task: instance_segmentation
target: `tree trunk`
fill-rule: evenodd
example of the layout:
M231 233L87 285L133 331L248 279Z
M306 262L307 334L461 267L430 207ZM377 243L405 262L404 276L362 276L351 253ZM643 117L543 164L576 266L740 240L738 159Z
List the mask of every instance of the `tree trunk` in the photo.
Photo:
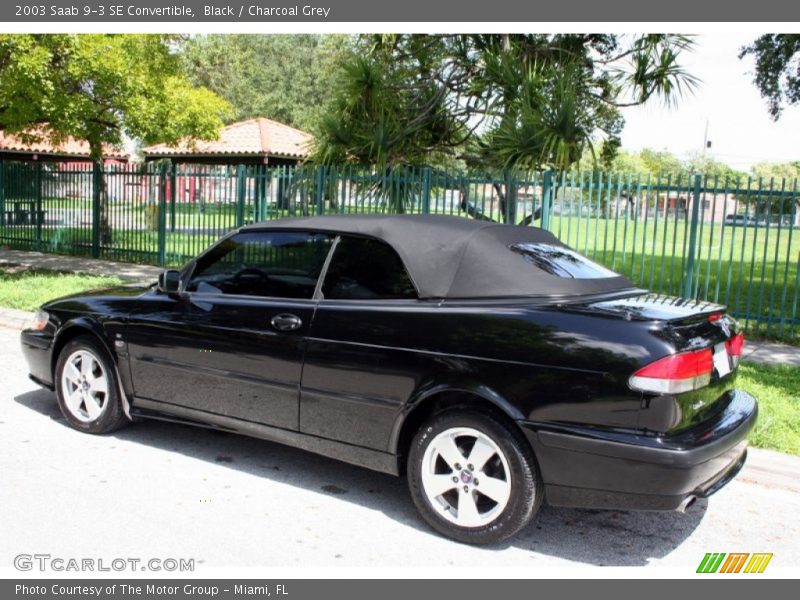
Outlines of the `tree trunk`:
M513 199L517 197L517 186L511 182L511 178L506 178L506 183L502 185L498 183L493 183L493 186L498 196L500 215L501 222L512 224L516 222L516 203Z
M323 205L326 198L328 200L329 210L334 212L338 212L338 187L340 180L333 176L325 186L325 194L323 200Z
M468 196L467 192L464 188L460 188L459 191L460 200L459 205L460 209L474 219L488 221L494 221L492 218L486 215L478 208L468 200Z
M90 141L90 155L97 178L97 195L98 209L96 214L99 216L99 222L95 225L99 227L99 237L100 245L107 247L112 245L113 241L113 234L109 219L107 185L105 174L102 143Z
M541 206L537 208L532 213L526 216L520 221L519 225L526 226L530 226L535 221L541 219L542 210Z

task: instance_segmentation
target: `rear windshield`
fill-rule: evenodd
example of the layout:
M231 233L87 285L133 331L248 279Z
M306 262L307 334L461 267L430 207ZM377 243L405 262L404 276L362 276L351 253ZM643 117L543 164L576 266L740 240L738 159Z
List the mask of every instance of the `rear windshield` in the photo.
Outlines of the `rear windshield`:
M519 243L508 246L512 250L540 269L552 275L570 279L598 279L619 277L618 274L596 263L567 247L545 243Z

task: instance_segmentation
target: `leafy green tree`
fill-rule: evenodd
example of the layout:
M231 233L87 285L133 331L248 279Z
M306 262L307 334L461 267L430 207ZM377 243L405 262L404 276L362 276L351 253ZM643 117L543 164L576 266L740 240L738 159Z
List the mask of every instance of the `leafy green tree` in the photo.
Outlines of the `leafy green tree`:
M792 161L794 162L778 163L761 162L756 164L751 167L751 173L754 178L760 178L764 181L774 180L779 186L785 181L786 188L790 190L796 181L800 186L800 161Z
M323 115L314 131L317 141L312 163L333 165L350 163L381 174L401 174L405 169L433 164L439 166L453 161L452 148L465 142L468 137L468 129L458 117L464 117L469 108L459 109L451 104L448 89L432 78L453 50L451 39L440 36L405 36L386 35L363 37L344 62L333 89L333 99L329 111ZM384 185L385 179L369 183L363 193L379 199L400 213L419 191L414 178L399 177L393 184Z
M353 42L349 36L304 34L294 35L238 35L200 35L184 39L180 47L182 59L190 80L196 85L208 88L229 102L233 108L229 118L236 121L257 117L266 117L305 130L310 130L328 107L331 87L340 67L341 60Z
M656 151L649 148L645 148L637 152L631 152L620 149L609 167L611 171L615 172L639 174L652 176L653 180L659 177L665 178L671 175L673 179L679 176L685 177L695 174L706 176L712 183L716 178L722 185L727 177L732 182L737 179L747 179L747 174L734 168L710 155L704 155L700 153L693 153L683 160L667 150ZM582 166L586 167L590 165L590 158L585 155L582 161Z
M752 55L755 59L754 82L763 97L767 100L769 113L776 121L780 116L784 105L794 105L800 103L800 34L767 34L759 37L751 44L742 48L739 55L740 59Z
M104 144L121 145L126 137L141 140L144 144L175 143L183 138L212 139L217 136L228 108L225 102L209 90L195 87L182 73L180 61L173 51L177 38L164 35L78 35L64 34L52 35L0 34L0 126L11 133L21 133L32 138L45 136L58 145L69 136L88 141L91 159L102 172ZM100 204L101 243L109 244L113 241L108 216L104 178L101 177Z
M410 165L436 165L445 158L461 160L467 166L500 174L510 181L513 172L544 168L565 169L579 161L585 149L593 151L596 138L604 139L601 159L608 163L617 151L623 123L620 108L657 100L673 102L697 83L679 64L680 54L692 48L691 40L683 36L567 35L455 35L447 36L401 35L361 36L336 85L332 109L320 122L315 160L324 163L348 161L386 172ZM508 184L496 186L503 214L515 215L503 208L512 191Z
M710 155L695 153L682 160L667 150L654 150L645 148L637 152L630 152L620 148L610 166L602 166L609 171L620 176L630 175L630 182L657 184L665 184L670 180L673 184L680 181L682 185L691 185L692 177L700 174L709 186L716 186L722 188L727 185L731 188L741 185L746 186L748 174L714 158ZM584 171L590 171L595 165L593 157L586 151L579 167ZM656 192L648 191L640 201L654 202L657 196ZM622 193L633 202L635 198L623 189Z
M642 161L646 167L647 171L655 178L660 176L665 177L670 175L675 176L683 171L684 167L680 159L673 154L666 150L659 151L645 148L639 154Z
M716 183L721 186L727 181L731 186L738 181L747 180L747 173L735 169L723 162L716 160L712 156L699 153L693 153L684 162L684 168L687 173L692 174L699 174L705 177L712 184Z
M757 212L761 214L780 215L789 216L796 221L796 213L800 210L800 161L780 163L770 163L764 162L755 164L751 168L751 176L760 182L760 186L767 189L771 188L776 191L793 193L789 196L776 194L772 196L768 195L758 199L756 206Z
M420 166L428 163L428 159L438 152L444 152L467 137L459 137L461 124L457 119L462 113L454 114L446 91L432 76L447 59L448 39L441 36L386 36L362 37L358 46L349 53L335 82L330 110L323 116L316 130L318 141L315 158L317 162L333 164L347 162L384 169L401 166Z
M609 171L619 173L628 173L641 176L645 178L650 177L654 183L659 177L676 176L685 171L686 167L678 157L666 150L655 150L648 148L633 152L620 148L614 155L610 163L601 163L599 166ZM589 170L598 167L598 163L595 154L587 149L584 153L580 165L582 170Z

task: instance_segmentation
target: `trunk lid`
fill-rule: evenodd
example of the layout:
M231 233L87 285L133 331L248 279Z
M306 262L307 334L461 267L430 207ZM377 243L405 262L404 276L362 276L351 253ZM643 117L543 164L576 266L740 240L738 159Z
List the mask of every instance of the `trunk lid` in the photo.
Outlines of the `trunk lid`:
M616 315L627 320L642 320L665 321L676 324L701 322L712 314L725 312L725 306L717 304L655 294L644 294L635 296L595 302L588 305L591 309L611 316Z
M697 426L713 418L722 411L730 400L738 364L738 356L732 356L732 352L741 352L733 338L742 332L736 320L725 313L725 307L717 304L654 294L644 294L636 296L595 302L586 305L585 309L610 317L616 317L629 321L649 321L648 330L665 342L663 354L643 359L642 369L663 359L669 362L671 357L703 356L705 366L712 365L710 374L697 379L692 386L675 387L654 385L637 387L644 380L633 378L641 369L631 374L632 388L642 390L642 401L639 423L642 428L658 432L677 432ZM665 369L652 369L664 373Z

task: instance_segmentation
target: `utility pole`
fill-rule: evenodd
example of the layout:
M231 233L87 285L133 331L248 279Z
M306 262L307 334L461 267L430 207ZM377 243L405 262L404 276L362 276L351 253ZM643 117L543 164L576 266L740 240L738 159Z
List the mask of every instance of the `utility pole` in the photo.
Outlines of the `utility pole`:
M704 159L706 155L706 150L711 147L711 143L708 139L709 124L709 120L706 118L704 137L703 144L702 155Z

